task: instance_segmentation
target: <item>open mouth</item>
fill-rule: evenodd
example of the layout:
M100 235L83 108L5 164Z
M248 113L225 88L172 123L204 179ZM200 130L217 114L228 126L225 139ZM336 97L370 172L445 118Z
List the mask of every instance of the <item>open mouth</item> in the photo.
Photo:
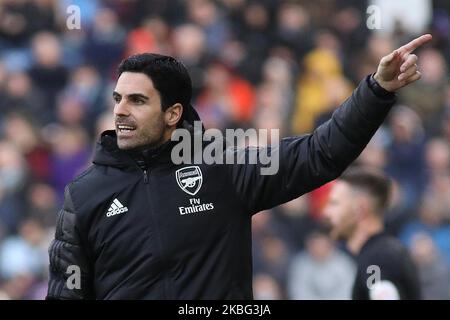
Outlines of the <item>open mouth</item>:
M128 133L133 131L136 130L136 127L129 125L121 125L121 124L116 126L118 131L118 132L123 133Z

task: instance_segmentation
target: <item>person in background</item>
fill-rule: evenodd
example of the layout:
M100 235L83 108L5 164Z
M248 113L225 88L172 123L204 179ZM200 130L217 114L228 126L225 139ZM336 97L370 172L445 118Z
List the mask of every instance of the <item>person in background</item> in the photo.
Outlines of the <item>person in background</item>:
M449 269L432 238L427 233L418 233L412 238L411 253L412 257L418 268L419 278L421 283L423 298L427 300L446 299L450 299L450 276Z
M327 234L322 231L313 231L308 237L306 243L306 250L296 255L291 263L288 281L288 293L289 299L308 300L313 300L350 299L353 280L356 273L356 269L354 263L351 258L335 247L333 241Z
M353 287L352 298L356 300L384 300L417 299L421 298L420 286L417 271L410 255L406 248L396 238L384 234L383 215L389 202L391 184L388 178L378 171L358 168L350 169L338 178L331 191L329 201L325 209L325 214L329 221L332 228L331 235L335 238L344 238L349 251L356 256L357 264L357 273Z

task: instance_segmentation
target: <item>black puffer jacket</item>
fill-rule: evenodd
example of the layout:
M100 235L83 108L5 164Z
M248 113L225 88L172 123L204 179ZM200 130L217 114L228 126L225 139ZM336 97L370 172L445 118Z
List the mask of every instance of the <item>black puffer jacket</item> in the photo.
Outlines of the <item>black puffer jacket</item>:
M370 87L368 76L333 115L332 119L309 135L283 139L274 153L279 152L280 166L276 175L260 175L260 165L250 164L220 165L174 165L170 160L171 141L149 154L143 154L140 159L118 149L114 132L104 132L97 146L93 165L67 186L64 207L59 213L55 238L50 248L50 277L48 299L252 299L251 215L288 201L308 192L337 177L361 152L384 119L395 100L395 95L377 96ZM82 274L80 287L72 289L66 284L74 269L68 269L70 265L78 266ZM250 150L228 149L225 153L234 152L240 157L246 155Z

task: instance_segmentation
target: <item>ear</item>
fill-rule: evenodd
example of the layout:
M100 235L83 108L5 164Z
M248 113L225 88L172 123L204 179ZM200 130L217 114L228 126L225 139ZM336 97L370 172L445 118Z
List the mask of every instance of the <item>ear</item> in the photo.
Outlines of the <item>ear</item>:
M183 112L183 107L180 103L176 103L170 107L165 111L165 121L167 126L174 126L177 124L181 117Z

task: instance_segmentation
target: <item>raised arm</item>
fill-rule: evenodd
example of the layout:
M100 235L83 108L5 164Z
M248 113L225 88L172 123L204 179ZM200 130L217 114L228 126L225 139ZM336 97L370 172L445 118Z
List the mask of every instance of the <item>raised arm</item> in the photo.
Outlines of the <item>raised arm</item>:
M431 40L431 35L424 35L382 58L375 74L367 76L359 85L352 94L333 114L330 120L315 130L312 134L282 139L280 145L269 150L273 159L279 159L279 170L273 175L261 175L262 164L238 164L231 166L231 175L232 183L241 202L247 205L249 212L254 213L284 203L312 190L336 178L358 157L384 120L396 100L395 91L406 85L420 79L420 73L416 66L417 56L410 54L413 50ZM250 149L232 151L239 157L249 156ZM267 149L259 149L259 152L267 153Z

